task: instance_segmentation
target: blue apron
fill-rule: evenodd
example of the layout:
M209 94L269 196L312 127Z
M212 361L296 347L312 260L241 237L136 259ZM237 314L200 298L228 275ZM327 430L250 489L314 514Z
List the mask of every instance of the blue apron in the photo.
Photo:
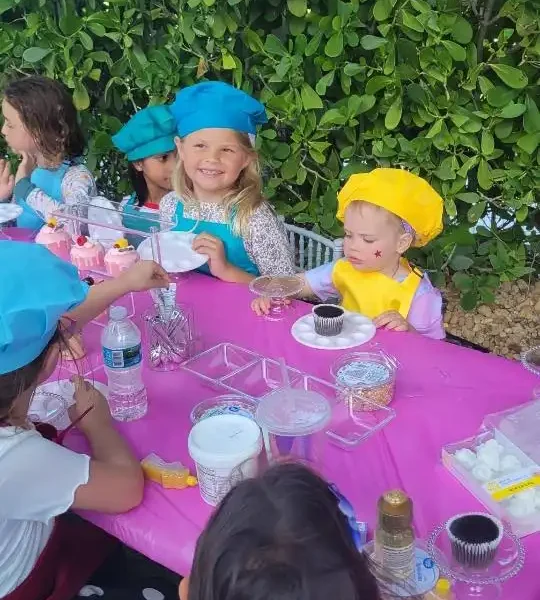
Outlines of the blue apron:
M42 190L44 193L59 203L63 203L62 186L62 182L65 175L72 163L65 160L57 169L46 169L42 167L38 167L33 170L30 177L31 183ZM43 217L37 212L23 199L18 199L17 204L22 207L23 211L21 215L17 218L17 227L35 230L40 229L45 223Z
M182 202L178 201L176 211L177 224L173 230L182 231L192 231L196 234L202 233L206 233L218 238L223 242L227 261L237 267L255 276L260 274L257 267L250 258L245 249L243 238L233 233L229 224L223 223L217 223L206 221L197 221L184 216L184 206ZM210 274L209 265L205 264L197 270L204 273Z

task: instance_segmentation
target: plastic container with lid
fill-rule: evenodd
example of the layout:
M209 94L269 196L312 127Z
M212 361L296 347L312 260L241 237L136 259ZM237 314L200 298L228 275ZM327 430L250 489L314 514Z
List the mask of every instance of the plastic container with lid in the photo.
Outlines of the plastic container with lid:
M258 458L262 448L262 441L260 428L254 421L246 417L237 415L224 414L204 418L193 426L188 438L188 447L189 453L196 465L197 475L201 496L204 501L215 507L236 483L244 479L257 476Z
M271 464L284 458L306 462L313 465L321 460L321 447L326 439L321 435L316 435L323 431L331 418L331 407L328 401L321 395L310 391L291 388L281 388L270 393L261 400L256 413L256 419L261 427L268 461Z
M57 394L45 391L38 388L34 394L29 410L28 416L31 421L37 423L46 423L53 426L59 431L63 431L70 425L71 421L68 414L68 403L65 398Z
M335 380L340 399L348 405L352 411L368 411L373 410L373 405L386 406L392 401L394 394L397 365L394 359L383 353L358 352L344 355L332 365L331 373Z
M253 419L258 405L255 401L243 396L230 394L219 396L202 401L194 407L190 415L192 423L196 423L203 419L214 416L227 414L232 415L238 415Z

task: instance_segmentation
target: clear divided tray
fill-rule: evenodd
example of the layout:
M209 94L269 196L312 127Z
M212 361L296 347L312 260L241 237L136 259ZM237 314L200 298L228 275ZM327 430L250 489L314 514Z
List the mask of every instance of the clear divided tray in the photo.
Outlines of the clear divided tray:
M256 400L260 400L269 393L283 386L279 362L273 360L229 343L223 343L201 353L182 364L182 368L204 380L211 388L219 391L224 390ZM395 411L389 407L377 405L366 401L370 406L365 406L364 410L353 410L344 402L339 399L337 388L332 384L287 366L291 387L319 393L329 401L332 407L332 417L325 433L332 443L346 450L351 450L390 422L395 416Z

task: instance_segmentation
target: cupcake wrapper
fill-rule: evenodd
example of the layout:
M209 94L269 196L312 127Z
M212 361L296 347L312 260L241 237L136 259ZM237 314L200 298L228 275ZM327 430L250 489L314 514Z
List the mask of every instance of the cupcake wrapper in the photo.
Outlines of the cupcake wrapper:
M327 336L335 336L340 334L343 328L344 318L344 314L337 317L333 317L329 318L325 317L321 317L315 314L314 315L314 325L315 331L318 335Z
M451 543L453 557L460 565L472 568L480 569L489 566L493 561L502 538L503 534L503 526L501 522L493 516L486 513L466 513L454 517L447 522L446 527L447 533ZM483 542L473 543L464 541L455 536L451 531L451 527L458 519L471 516L480 516L489 518L499 528L499 534L495 540Z

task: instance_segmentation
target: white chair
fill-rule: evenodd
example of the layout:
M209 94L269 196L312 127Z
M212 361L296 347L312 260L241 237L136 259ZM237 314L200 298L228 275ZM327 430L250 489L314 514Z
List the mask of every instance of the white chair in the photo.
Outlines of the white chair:
M343 239L332 240L308 230L291 224L284 223L285 228L291 249L294 255L295 267L299 272L308 270L322 265L338 259L343 256Z

